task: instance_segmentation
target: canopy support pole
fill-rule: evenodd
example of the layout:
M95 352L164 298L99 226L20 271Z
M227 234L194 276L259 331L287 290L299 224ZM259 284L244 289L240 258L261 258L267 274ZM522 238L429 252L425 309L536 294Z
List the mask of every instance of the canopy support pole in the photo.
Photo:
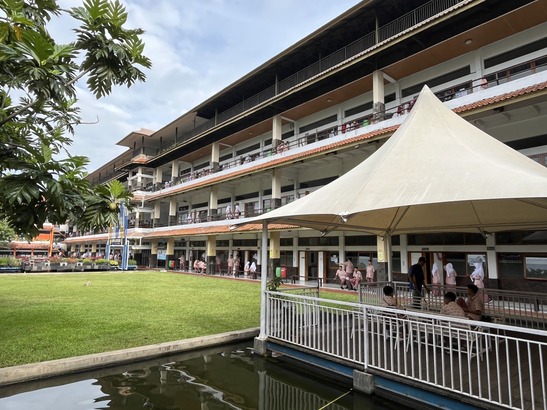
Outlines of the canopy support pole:
M267 255L268 247L268 221L263 221L262 225L261 248L261 297L260 320L260 332L258 338L263 340L266 339L266 314L267 316L266 307L266 294L268 275L267 268L268 270L268 253Z
M388 280L389 282L393 282L393 278L392 259L392 253L391 238L391 234L387 234L385 238L386 245L387 261L387 265Z

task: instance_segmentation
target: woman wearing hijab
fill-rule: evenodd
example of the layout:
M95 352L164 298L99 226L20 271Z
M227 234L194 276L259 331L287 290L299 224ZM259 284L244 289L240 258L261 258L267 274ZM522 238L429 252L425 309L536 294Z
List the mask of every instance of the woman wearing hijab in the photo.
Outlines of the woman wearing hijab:
M482 262L475 262L474 265L475 269L470 276L471 279L474 285L476 285L479 290L480 293L482 293L484 302L488 302L489 301L489 297L485 291L484 290L485 285L484 284L484 272L482 264Z
M446 273L446 292L450 291L455 292L456 284L456 278L457 274L451 263L447 263L445 267Z
M432 276L432 293L435 297L440 295L440 281L437 264L433 264L431 272Z

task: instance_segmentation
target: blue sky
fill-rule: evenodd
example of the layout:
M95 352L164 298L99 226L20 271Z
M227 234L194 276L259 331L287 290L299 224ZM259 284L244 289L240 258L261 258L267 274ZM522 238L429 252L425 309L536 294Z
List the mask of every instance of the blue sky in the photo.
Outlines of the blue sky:
M78 94L82 120L88 123L77 127L73 145L68 150L74 155L84 155L90 157L89 173L125 150L115 144L133 130L144 128L156 130L178 117L334 18L359 2L355 0L163 0L124 0L129 16L128 27L144 29L145 53L152 61L153 68L146 71L147 81L129 88L116 88L110 96L97 101L85 88L85 80L78 83ZM53 21L49 30L60 43L70 41L74 38L66 21ZM81 0L59 0L59 4L65 8L81 5Z

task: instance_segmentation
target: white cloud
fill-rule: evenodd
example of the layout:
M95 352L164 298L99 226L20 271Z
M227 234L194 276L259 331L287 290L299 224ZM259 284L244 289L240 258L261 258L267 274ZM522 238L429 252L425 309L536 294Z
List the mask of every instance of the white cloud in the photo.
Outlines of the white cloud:
M92 171L123 152L124 148L114 145L131 131L141 128L158 129L178 117L359 2L355 0L301 0L297 2L289 0L124 0L128 13L128 27L144 29L145 53L152 61L153 69L146 72L147 82L130 88L122 87L115 88L110 96L97 101L86 89L84 81L78 86L82 120L89 123L99 119L98 124L78 126L70 152L74 155L87 155L91 160L88 170ZM53 21L50 31L55 38L67 42L74 38L69 29L74 24L63 19ZM60 5L65 8L82 5L80 0L59 0Z

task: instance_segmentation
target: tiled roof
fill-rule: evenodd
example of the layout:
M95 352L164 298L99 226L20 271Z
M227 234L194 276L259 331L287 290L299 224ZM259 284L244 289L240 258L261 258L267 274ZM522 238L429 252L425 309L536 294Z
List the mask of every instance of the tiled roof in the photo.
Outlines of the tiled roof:
M160 238L178 236L189 236L210 235L231 233L262 232L262 224L247 224L242 226L239 226L231 231L229 225L217 226L191 226L183 228L177 227L170 230L155 231L145 234L144 238L148 239L153 238ZM279 224L268 224L268 230L272 231L298 228L293 225Z
M455 108L453 111L457 113L461 113L484 107L515 98L532 93L544 90L547 90L547 82L544 82L536 84L524 88L485 99L468 104L463 105Z
M48 242L30 242L16 241L12 241L10 244L11 249L27 250L36 249L49 249L50 243Z

